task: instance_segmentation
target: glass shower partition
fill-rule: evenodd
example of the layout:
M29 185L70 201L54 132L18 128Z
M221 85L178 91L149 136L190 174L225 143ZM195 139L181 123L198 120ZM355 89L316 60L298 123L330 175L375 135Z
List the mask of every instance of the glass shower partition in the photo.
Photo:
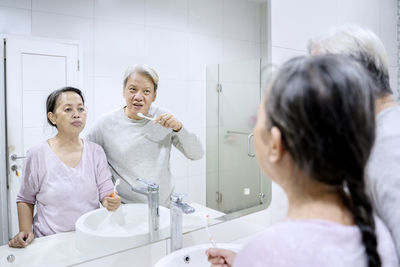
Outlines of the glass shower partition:
M268 205L270 201L270 181L263 176L257 164L254 154L254 139L252 134L256 121L257 108L262 96L261 83L261 72L264 61L259 59L213 65L207 66L207 84L206 151L207 206L226 213L230 213L261 205Z

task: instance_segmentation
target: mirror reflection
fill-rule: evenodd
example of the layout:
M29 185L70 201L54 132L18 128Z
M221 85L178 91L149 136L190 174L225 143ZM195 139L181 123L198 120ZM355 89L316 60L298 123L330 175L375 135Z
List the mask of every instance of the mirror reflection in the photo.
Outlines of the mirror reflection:
M2 235L2 244L26 248L18 251L17 259L24 259L46 244L57 249L61 246L75 255L70 257L54 252L54 258L49 261L75 263L170 237L173 249L181 247L180 236L184 233L225 221L266 207L270 200L270 185L262 178L252 156L254 150L252 137L248 138L255 121L255 108L261 96L261 85L259 76L261 72L261 45L266 45L266 4L252 1L237 1L233 4L223 1L184 1L173 7L164 1L142 1L120 2L90 1L68 4L61 0L49 5L34 0L18 4L0 0L0 11L11 19L2 30L7 61L5 66L6 115L3 122L7 124L6 152L4 171L9 191L2 195ZM248 85L253 89L249 95L242 89L241 99L248 108L241 114L229 113L235 90ZM212 114L217 85L224 87L218 113ZM13 20L16 12L32 12L29 25ZM56 90L67 87L76 89L61 92L53 98L54 106L46 111L46 99ZM237 80L236 76L242 64L252 67L250 72L241 74L245 80ZM219 141L217 153L204 153L213 142L215 137ZM212 137L208 130L214 128L214 119L221 132ZM223 153L236 155L231 162L224 160ZM133 17L127 10L143 10ZM248 22L238 28L238 18ZM84 250L91 246L95 247L94 254ZM216 67L221 70L221 74L210 72ZM215 176L215 164L221 167ZM20 31L12 25L18 25L25 30ZM232 119L239 115L236 125ZM35 176L34 182L29 181L31 176Z

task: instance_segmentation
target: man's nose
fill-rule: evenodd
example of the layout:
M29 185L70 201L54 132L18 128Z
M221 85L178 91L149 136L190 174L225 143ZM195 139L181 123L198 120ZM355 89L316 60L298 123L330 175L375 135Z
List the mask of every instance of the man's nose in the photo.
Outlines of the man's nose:
M137 92L134 96L134 100L139 101L143 100L143 94L141 92Z

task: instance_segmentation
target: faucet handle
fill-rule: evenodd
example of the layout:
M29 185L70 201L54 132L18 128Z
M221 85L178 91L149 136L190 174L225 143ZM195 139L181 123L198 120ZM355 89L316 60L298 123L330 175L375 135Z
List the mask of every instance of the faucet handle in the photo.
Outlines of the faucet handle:
M182 193L181 194L177 193L173 193L172 195L171 193L170 199L172 202L177 203L181 203L183 202L183 198L187 195Z
M150 191L159 191L159 185L155 184L157 183L150 182L144 179L138 178L137 177L136 181L146 186L149 192Z

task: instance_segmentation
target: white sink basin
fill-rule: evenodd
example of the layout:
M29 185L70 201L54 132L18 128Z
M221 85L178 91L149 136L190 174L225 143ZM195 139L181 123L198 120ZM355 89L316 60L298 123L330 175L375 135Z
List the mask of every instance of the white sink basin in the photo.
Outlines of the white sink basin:
M143 243L149 241L148 216L148 204L122 204L118 210L114 212L110 212L103 208L91 211L81 216L76 223L76 246L78 250L86 252L93 252L97 254L105 253L129 248ZM160 237L166 237L169 232L169 209L160 206L159 211L160 217L159 221L160 225Z
M174 252L166 256L156 263L155 267L210 267L210 262L209 264L206 254L205 256L205 251L211 247L211 244L207 243L209 244L204 244L188 247ZM217 243L217 247L220 248L229 249L233 251L237 252L241 249L243 245L235 244Z

